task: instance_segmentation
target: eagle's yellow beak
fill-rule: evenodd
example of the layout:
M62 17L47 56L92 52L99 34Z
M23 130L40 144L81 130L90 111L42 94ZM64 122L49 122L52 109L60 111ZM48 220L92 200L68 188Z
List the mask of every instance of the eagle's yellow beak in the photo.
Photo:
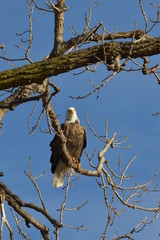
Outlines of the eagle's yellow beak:
M73 109L69 109L68 112L69 114L73 115L74 114L74 110Z

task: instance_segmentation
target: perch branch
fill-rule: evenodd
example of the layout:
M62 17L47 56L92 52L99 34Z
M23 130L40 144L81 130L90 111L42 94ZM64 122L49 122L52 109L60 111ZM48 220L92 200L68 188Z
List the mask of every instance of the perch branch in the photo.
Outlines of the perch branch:
M71 156L70 156L66 147L66 139L61 128L60 127L59 122L55 113L52 107L49 104L48 108L49 116L52 122L52 125L56 133L59 138L61 143L62 151L64 158L66 161L67 165L71 167L77 172L83 175L92 176L100 176L101 170L102 172L103 165L105 161L103 154L106 152L113 142L116 134L113 135L113 136L108 142L102 151L99 152L99 163L96 170L95 171L89 170L84 169L80 167L74 162L72 160Z

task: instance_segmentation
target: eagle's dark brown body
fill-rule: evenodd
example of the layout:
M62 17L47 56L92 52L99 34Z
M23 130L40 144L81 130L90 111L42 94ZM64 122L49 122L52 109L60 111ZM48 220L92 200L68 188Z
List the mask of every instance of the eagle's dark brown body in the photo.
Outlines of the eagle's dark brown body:
M62 129L65 136L67 140L66 146L69 153L71 157L75 158L79 163L83 150L86 146L87 142L87 137L85 128L83 126L79 125L81 124L77 121L73 123L66 122L61 125L61 129ZM55 173L59 160L63 161L65 164L65 162L61 153L59 138L58 138L56 134L55 136L51 143L50 144L52 153L51 156L50 161L52 165L51 164L51 169L52 173Z

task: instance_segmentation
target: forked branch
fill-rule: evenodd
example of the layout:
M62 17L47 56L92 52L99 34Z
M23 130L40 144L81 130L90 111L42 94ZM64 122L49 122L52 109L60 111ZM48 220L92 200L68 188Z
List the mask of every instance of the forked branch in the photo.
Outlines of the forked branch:
M62 227L60 223L49 215L49 213L43 209L33 203L28 203L21 200L20 197L11 192L7 186L1 182L0 183L0 188L5 194L5 200L7 201L8 205L12 207L25 221L27 225L31 224L40 231L42 235L45 240L49 240L49 231L48 227L42 224L29 213L22 208L26 208L26 207L34 210L40 213L46 217L55 228L60 227L58 228Z

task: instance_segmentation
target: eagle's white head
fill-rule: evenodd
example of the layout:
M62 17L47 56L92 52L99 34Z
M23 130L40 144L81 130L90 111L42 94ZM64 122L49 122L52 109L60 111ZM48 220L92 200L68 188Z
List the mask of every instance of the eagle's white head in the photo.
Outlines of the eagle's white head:
M73 123L77 121L79 122L79 119L78 119L76 111L74 107L70 107L67 109L65 122Z

